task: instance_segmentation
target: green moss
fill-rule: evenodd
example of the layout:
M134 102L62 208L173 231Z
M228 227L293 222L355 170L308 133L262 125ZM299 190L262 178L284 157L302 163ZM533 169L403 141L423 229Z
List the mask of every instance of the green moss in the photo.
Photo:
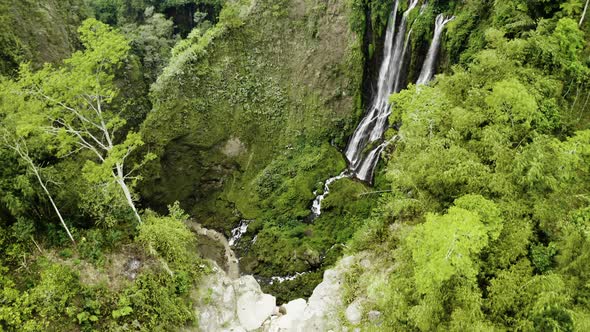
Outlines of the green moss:
M343 148L362 110L361 85L364 61L360 28L349 25L354 15L361 19L365 12L345 1L285 0L280 2L265 0L251 6L248 0L226 5L216 26L203 33L196 30L174 48L172 60L152 89L153 109L143 126L142 133L149 149L161 156L144 175L147 180L141 190L148 203L156 208L177 200L199 222L228 234L241 218L256 220L243 240L246 245L256 234L258 242L243 250L242 270L264 276L281 275L318 268L322 263L318 258L337 242L345 242L361 219L339 219L342 213L354 213L333 204L334 214L323 216L311 224L306 223L315 191L328 178L341 172L347 165L337 147ZM339 235L334 237L335 226L339 225Z
M346 6L337 3L328 8L323 2L301 8L296 0L291 0L279 6L273 1L260 1L252 8L244 1L225 8L217 26L202 34L195 31L173 51L174 57L152 90L153 110L146 121L142 132L149 147L160 155L159 165L155 164L145 177L149 179L142 191L149 201L171 202L179 199L185 208L220 229L230 228L233 218L226 220L234 207L248 218L261 216L261 209L273 209L275 214L291 213L298 218L306 214L316 184L346 167L341 156L328 142L344 145L347 132L354 128L350 115L355 109L362 73L362 57L357 37L352 32L342 35L342 27L325 18L324 12L331 10L343 15L348 15ZM238 140L242 147L235 153L226 153L224 149L230 140ZM330 38L330 45L341 44L332 54L325 55L323 46ZM296 45L308 45L302 49ZM343 127L347 130L333 130Z
M39 66L46 62L54 63L67 57L77 45L77 28L80 23L87 15L86 9L81 0L48 0L38 1L26 0L20 1L0 0L0 74L13 74L19 63L24 62L32 62L35 66Z

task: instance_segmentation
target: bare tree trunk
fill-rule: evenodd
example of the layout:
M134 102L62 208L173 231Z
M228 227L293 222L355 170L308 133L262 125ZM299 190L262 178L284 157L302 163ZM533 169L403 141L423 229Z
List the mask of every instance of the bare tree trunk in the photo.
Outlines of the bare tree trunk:
M66 225L64 220L59 210L52 197L45 184L42 180L35 166L31 163L32 168L33 166L33 171L43 189L50 201L55 211L59 218L62 225L66 231L68 236L74 245L76 245L76 243L72 235L69 230L68 226Z
M586 1L583 12L581 18L579 22L579 26L581 27L583 22L585 18L585 17L588 7L590 0L586 0Z
M14 145L8 143L8 139L5 135L4 139L6 147L7 146L16 152L17 152L20 157L27 162L44 191L48 198L60 221L68 236L74 245L77 245L58 208L53 199L45 183L42 179L37 166L29 156L27 148L22 146L17 140L13 142Z
M117 174L113 173L114 176L117 182L123 191L123 192L128 204L134 212L135 216L140 224L142 220L136 208L130 191L125 181L125 177L122 164L117 163L116 166Z

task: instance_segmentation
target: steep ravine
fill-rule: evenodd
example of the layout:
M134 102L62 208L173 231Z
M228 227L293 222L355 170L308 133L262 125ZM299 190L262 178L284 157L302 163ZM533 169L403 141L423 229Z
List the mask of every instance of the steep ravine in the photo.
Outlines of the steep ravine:
M322 1L282 0L279 5L270 0L250 1L234 1L231 13L221 12L219 25L204 32L195 31L173 51L176 55L151 90L155 106L143 125L142 134L150 150L158 154L159 158L148 171L141 189L146 204L155 208L177 201L201 224L226 236L245 219L252 220L242 242L236 247L241 270L264 281L263 288L283 300L310 296L314 287L321 279L322 271L334 264L341 255L343 246L368 217L377 201L367 194L367 184L344 176L330 185L331 195L326 195L325 181L348 167L343 152L363 112L363 103L380 110L378 124L370 119L364 136L370 135L373 141L357 149L363 160L357 165L362 172L361 181L371 177L381 153L393 139L383 137L389 113L387 102L389 93L405 87L407 77L418 77L411 70L421 70L407 64L413 53L422 49L410 49L409 32L425 7L422 2L412 1L410 9L399 1L380 7L356 7L343 0ZM377 57L389 61L379 75L383 86L367 100L365 82ZM372 38L375 47L386 55L367 54L367 36ZM312 216L310 209L315 197L323 197L321 215L319 205ZM392 15L393 3L398 3L400 9ZM367 8L380 8L384 13L373 12ZM270 282L292 276L283 283ZM390 29L386 31L389 16Z
M364 61L361 36L351 28L351 21L356 15L356 10L345 0L322 1L285 0L279 1L262 0L258 1L234 1L237 10L220 14L220 23L203 34L194 33L175 50L176 55L152 89L154 108L143 125L142 134L149 149L159 154L159 159L147 169L141 191L147 206L160 210L177 200L198 222L229 237L231 230L243 219L253 219L248 237L257 236L257 242L246 252L241 252L243 271L266 278L320 268L320 259L335 242L331 219L308 224L309 207L320 182L347 166L338 148L344 146L348 132L354 128L360 104ZM354 230L351 225L338 229L344 233L341 238L349 237ZM355 192L362 190L362 184L350 182L348 187ZM363 213L369 209L363 201Z
M373 270L377 275L384 270L375 269L374 263L377 259L370 259L368 252L343 258L332 268L324 272L322 282L315 287L308 301L304 299L295 299L285 303L278 303L275 297L262 291L260 285L252 275L244 274L238 278L238 261L230 245L236 245L248 230L251 220L241 220L238 226L232 230L232 237L229 242L220 234L214 231L209 231L197 224L191 226L198 234L205 235L220 243L225 253L225 261L218 262L226 269L215 268L214 275L209 277L204 284L199 297L202 299L197 307L200 318L200 328L204 330L225 330L230 331L245 330L280 331L339 330L342 324L354 326L362 322L378 325L381 314L377 311L363 312L363 305L371 300L369 295L351 294L346 287L346 278L350 272L353 264L365 270ZM379 118L386 118L391 113L387 98L391 93L397 93L409 37L413 28L408 22L409 15L416 6L418 1L413 1L402 17L400 24L395 26L398 4L397 0L390 17L384 50L385 54L378 81L379 92L351 140L351 149L359 149L356 142L368 142L376 131L375 139L380 139L388 123L379 124ZM332 183L354 175L362 180L367 180L366 175L371 176L380 154L386 145L397 140L398 136L384 141L367 154L357 170L355 163L351 160L350 169L337 176L327 180L322 194L318 195L312 206L312 221L321 215L321 203L328 194ZM417 84L427 84L433 77L437 55L444 26L453 19L440 14L436 18L434 36L419 77ZM304 272L286 278L277 276L270 278L271 283L297 279L306 273ZM364 169L366 163L370 164L370 173ZM357 153L350 154L359 156L364 147ZM256 236L250 243L256 242ZM348 296L348 302L343 299Z

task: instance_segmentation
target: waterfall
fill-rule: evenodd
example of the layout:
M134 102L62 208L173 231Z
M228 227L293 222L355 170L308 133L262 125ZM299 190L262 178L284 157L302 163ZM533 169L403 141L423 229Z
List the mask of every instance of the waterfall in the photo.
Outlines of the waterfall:
M439 14L436 18L434 35L423 66L419 77L416 84L419 85L428 83L434 75L435 65L440 45L441 38L442 32L446 24L453 20L454 16L453 17L445 18L443 14Z
M364 155L362 155L368 144L381 139L388 125L387 121L391 112L388 100L390 94L399 92L402 87L402 73L412 29L406 34L408 26L408 15L417 6L418 0L411 0L408 8L404 13L396 35L393 27L388 26L388 35L386 35L386 43L391 43L395 34L395 41L392 48L387 44L385 48L386 53L381 68L378 84L379 89L377 95L373 101L370 110L354 132L346 151L346 156L350 163L349 167L357 179L365 181L372 181L374 170L378 162L381 152L391 141L380 144ZM447 23L454 19L441 14L436 17L434 35L418 80L416 84L424 84L430 81L433 77L443 30ZM426 2L420 7L420 15L425 12ZM393 10L396 10L398 5L397 0ZM391 17L396 17L394 12Z
M387 121L390 111L389 97L391 93L397 93L394 88L398 86L403 61L407 47L406 33L408 16L412 10L416 7L418 0L413 0L408 9L404 12L396 38L394 49L394 54L390 63L391 68L388 79L388 92L386 93L377 100L378 113L375 126L371 130L368 141L373 142L381 139L387 125Z
M379 158L380 154L387 145L398 140L398 136L396 134L391 140L384 142L371 151L359 166L357 172L356 170L356 175L358 179L365 181L369 181L372 179L374 170Z
M236 228L232 229L231 233L232 235L228 242L230 246L234 246L243 235L247 232L248 227L249 223L253 220L247 220L243 219L242 221L241 219L239 224Z
M390 94L399 92L402 87L402 73L412 31L411 27L406 35L409 14L418 5L418 0L411 0L407 10L403 14L396 35L396 18L400 0L396 0L388 22L384 47L384 57L380 67L377 92L372 101L371 106L355 130L345 151L345 155L349 162L349 169L340 174L327 180L324 185L324 192L316 197L311 208L313 219L321 214L321 203L329 192L329 186L334 182L345 177L353 176L363 181L372 181L374 171L382 151L390 144L400 138L396 135L390 140L379 144L365 155L362 154L369 144L381 139L387 127L387 120L391 113L389 101ZM434 74L434 67L440 46L442 32L446 24L455 18L453 17L445 18L442 13L436 17L434 36L430 46L418 80L416 84L424 84L431 80ZM420 8L420 15L425 12L427 4L425 1Z
M392 60L394 53L393 42L393 38L395 34L397 12L400 0L396 0L388 22L384 47L384 57L380 67L377 92L377 96L374 100L370 109L358 125L349 142L345 154L352 168L359 162L359 158L362 151L366 146L368 138L368 133L373 125L376 116L379 111L379 107L386 99L391 92L391 86L388 85L392 64Z
M409 14L418 5L418 0L411 0L407 10L403 14L396 35L396 15L400 0L396 0L394 7L389 19L386 34L384 49L384 57L380 67L377 92L368 111L357 127L350 140L345 153L349 163L349 168L355 173L356 177L362 180L370 180L367 175L372 173L380 152L384 148L379 146L374 149L365 156L361 155L369 143L380 140L387 126L387 121L390 114L389 95L401 90L401 74L408 47L409 37L412 30L406 35ZM423 5L420 12L423 12Z
M410 29L407 35L402 53L402 58L400 62L400 71L402 67L403 68L405 58L406 58L408 44L409 44L410 37L412 33L413 29ZM400 91L402 82L401 79L401 71L396 81L396 83L394 87L393 93L396 93ZM389 106L389 110L386 115L385 120L391 113L390 108Z

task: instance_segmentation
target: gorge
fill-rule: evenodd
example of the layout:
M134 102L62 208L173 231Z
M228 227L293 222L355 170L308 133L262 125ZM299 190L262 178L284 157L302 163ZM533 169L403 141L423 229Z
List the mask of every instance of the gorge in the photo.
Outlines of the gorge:
M0 263L0 331L275 331L590 331L590 198L590 58L588 0L88 0L0 0Z

